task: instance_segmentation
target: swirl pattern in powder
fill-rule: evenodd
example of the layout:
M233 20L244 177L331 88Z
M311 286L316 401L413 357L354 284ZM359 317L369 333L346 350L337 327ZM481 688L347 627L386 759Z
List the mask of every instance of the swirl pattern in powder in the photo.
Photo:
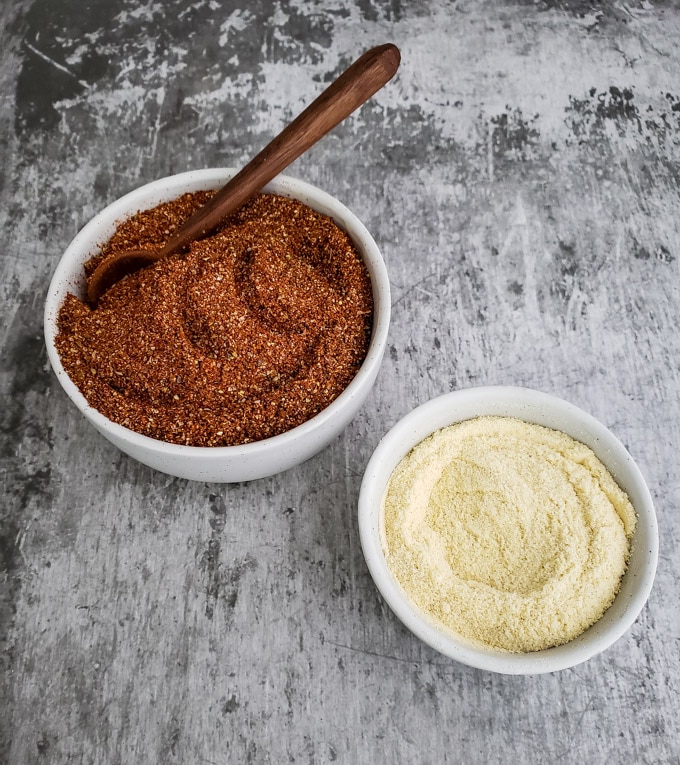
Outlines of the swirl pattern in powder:
M387 563L410 600L441 629L475 645L515 652L536 651L571 641L598 620L613 601L626 568L636 516L628 498L590 448L563 433L509 417L479 417L441 429L417 445L393 471L381 508L381 540Z
M123 280L106 293L95 310L70 294L60 311L57 347L66 370L91 405L112 420L141 433L168 442L204 446L233 445L259 440L282 433L308 420L331 403L350 383L366 355L371 331L372 295L368 271L349 238L331 219L294 200L263 194L247 203L211 236L193 244L186 255L168 258ZM122 249L159 246L209 195L198 192L138 214L121 225L103 252L85 267L89 274L101 260Z

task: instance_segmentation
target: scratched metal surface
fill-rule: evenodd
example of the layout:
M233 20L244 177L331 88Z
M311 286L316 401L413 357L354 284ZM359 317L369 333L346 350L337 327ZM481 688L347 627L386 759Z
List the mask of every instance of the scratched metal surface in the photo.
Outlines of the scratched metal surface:
M680 671L679 542L680 342L677 326L680 303L680 9L670 2L589 3L575 0L423 2L324 0L243 3L205 1L27 0L0 7L0 142L2 467L2 679L0 760L15 763L545 762L678 763ZM389 39L402 46L403 62L398 79L292 167L290 173L325 188L361 215L385 254L394 291L389 349L373 395L346 432L306 465L270 479L226 487L175 480L134 463L94 433L69 404L47 366L41 334L41 309L49 278L67 242L98 209L143 182L186 169L240 165L361 51ZM428 649L402 627L377 595L360 552L355 508L362 471L381 434L412 407L448 390L482 384L521 384L557 394L585 408L614 430L639 462L656 502L661 531L660 567L651 600L632 630L606 653L573 670L537 678L505 677L465 668Z

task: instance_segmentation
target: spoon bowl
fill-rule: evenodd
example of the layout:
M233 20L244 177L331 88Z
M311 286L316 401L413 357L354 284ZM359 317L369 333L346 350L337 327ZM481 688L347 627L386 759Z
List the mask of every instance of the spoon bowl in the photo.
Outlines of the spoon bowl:
M400 52L394 44L385 44L368 50L344 72L291 123L286 127L236 175L178 229L158 252L123 251L103 260L87 279L87 295L89 303L94 307L103 293L122 278L162 258L181 251L192 242L208 233L296 159L372 96L394 76L400 63Z
M101 296L116 283L132 273L147 267L158 261L161 256L161 251L141 250L128 250L116 254L102 263L89 278L87 282L87 298L90 305L96 306Z

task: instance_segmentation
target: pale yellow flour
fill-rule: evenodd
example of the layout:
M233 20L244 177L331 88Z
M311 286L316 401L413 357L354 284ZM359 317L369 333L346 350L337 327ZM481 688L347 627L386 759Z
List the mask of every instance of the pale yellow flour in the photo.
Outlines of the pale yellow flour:
M507 417L481 417L444 428L417 445L394 470L383 499L380 534L388 565L411 601L439 627L469 642L512 652L534 651L571 641L599 619L616 596L627 562L636 514L627 497L591 449L560 432Z

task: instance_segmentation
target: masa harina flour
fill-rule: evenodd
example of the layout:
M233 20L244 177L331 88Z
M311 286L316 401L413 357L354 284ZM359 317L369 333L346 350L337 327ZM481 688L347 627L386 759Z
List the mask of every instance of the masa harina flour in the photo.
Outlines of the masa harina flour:
M600 618L613 601L626 568L636 515L627 497L591 449L563 433L508 417L479 417L439 430L416 446L393 471L384 497L381 515L381 538L388 565L410 600L441 629L473 644L513 652L536 651L571 641Z

